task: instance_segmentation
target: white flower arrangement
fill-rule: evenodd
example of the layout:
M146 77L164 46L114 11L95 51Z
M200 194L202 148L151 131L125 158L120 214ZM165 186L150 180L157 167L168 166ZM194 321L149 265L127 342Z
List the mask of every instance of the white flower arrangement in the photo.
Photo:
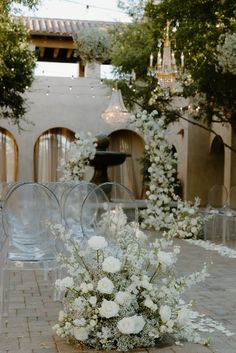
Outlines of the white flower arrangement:
M199 213L199 209L200 199L196 198L194 203L178 201L176 209L172 212L175 212L175 218L173 222L172 226L169 230L163 233L169 238L173 238L176 237L184 239L188 239L191 238L196 239L203 236L204 229L204 225L207 217Z
M90 160L94 159L96 151L96 139L89 134L85 138L77 132L75 135L75 140L71 144L70 151L69 149L67 160L63 159L61 161L60 169L63 173L62 181L78 181L83 179L86 168L90 161Z
M146 193L148 198L147 203L147 209L143 211L142 215L143 217L142 227L147 228L153 228L157 230L160 230L168 228L172 225L174 215L171 211L171 205L175 196L174 195L174 186L177 161L175 156L172 152L172 147L167 140L167 136L169 132L166 128L166 120L165 116L158 117L158 113L155 111L149 114L145 111L141 112L130 118L130 126L143 135L145 142L145 148L149 156L150 164L148 171L150 178L149 189Z
M63 309L59 314L58 323L53 327L57 334L71 343L99 349L126 351L136 347L148 347L157 345L161 341L168 337L177 341L184 340L205 344L207 340L201 337L200 332L208 332L208 326L217 328L217 324L213 323L191 309L191 303L185 303L180 297L187 288L205 279L208 276L205 265L202 271L185 276L176 278L175 265L180 248L173 245L171 241L164 238L157 239L153 242L147 242L145 235L141 236L142 231L138 229L133 233L134 227L126 223L116 234L117 243L109 242L110 233L104 233L104 237L95 235L87 240L80 240L75 238L60 225L51 226L53 234L63 240L67 255L61 254L59 260L67 272L67 277L56 281L56 287L63 299ZM106 211L103 216L107 218L108 212ZM107 220L103 223L107 225Z

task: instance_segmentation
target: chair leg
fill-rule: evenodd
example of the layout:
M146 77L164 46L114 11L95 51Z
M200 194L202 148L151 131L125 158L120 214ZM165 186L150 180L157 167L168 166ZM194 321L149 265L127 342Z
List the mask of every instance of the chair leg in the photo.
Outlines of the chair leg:
M3 269L2 274L2 292L1 303L1 307L2 317L8 317L9 311L9 302L8 298L9 292L9 271L5 269Z

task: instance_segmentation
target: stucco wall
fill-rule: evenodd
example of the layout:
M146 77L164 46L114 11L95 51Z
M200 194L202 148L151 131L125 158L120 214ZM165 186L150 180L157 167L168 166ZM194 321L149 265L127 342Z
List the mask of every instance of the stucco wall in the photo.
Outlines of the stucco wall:
M1 119L1 127L5 128L11 132L15 138L18 145L19 153L19 180L29 181L33 179L33 168L34 146L37 139L44 131L54 127L65 127L75 132L78 131L85 132L89 131L94 135L103 132L108 134L116 129L102 121L101 114L108 106L110 94L110 89L105 85L101 83L100 79L86 78L77 78L73 79L69 78L47 77L37 77L33 85L27 94L28 102L28 112L25 117L34 124L23 124L24 130L19 133L15 127Z

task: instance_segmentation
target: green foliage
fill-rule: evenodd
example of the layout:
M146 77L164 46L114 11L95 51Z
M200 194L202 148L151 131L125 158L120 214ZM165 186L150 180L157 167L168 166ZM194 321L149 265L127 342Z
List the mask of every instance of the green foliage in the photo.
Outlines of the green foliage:
M184 52L185 62L185 73L180 79L183 85L183 96L195 99L199 96L203 97L201 104L200 114L194 118L205 118L210 124L215 113L222 121L231 123L235 128L236 114L236 75L231 71L224 71L219 62L217 47L227 33L236 33L236 2L231 0L186 0L184 3L178 0L164 0L160 1L148 0L144 10L139 13L144 14L141 18L136 13L134 22L123 27L115 33L115 44L112 51L112 63L117 66L119 74L130 73L133 68L137 75L138 80L133 86L134 91L128 99L132 101L137 100L142 107L148 110L150 109L150 101L155 101L151 107L169 116L170 120L178 119L179 113L174 112L170 105L170 99L164 101L159 87L153 78L146 75L150 53L157 53L157 46L163 39L167 20L171 21L170 36L171 43L175 50L177 65L180 64L180 54ZM141 9L145 1L128 0L127 12L132 13L132 3L135 7L138 1ZM140 99L143 87L146 90L141 100ZM125 93L124 89L123 94L125 99Z
M90 29L85 29L78 32L74 38L76 46L76 53L80 58L84 62L94 62L103 63L108 61L110 57L110 48L111 44L109 35L107 29L102 29L88 28Z
M38 4L39 4L40 0L1 0L1 2L0 6L3 10L3 8L7 11L14 9L14 7L18 5L22 5L30 8L31 9L35 8Z
M1 93L0 100L0 118L9 119L14 124L21 128L21 121L25 120L24 116L26 112L26 101L23 95L24 93L33 82L33 71L35 64L35 56L29 49L27 40L28 36L26 29L20 22L16 22L12 20L5 5L10 1L6 1L0 5L0 89Z
M183 51L185 58L185 66L187 70L191 75L192 81L186 85L184 81L184 96L194 96L199 93L203 93L206 98L206 104L212 108L208 110L208 121L211 121L213 114L219 114L223 113L226 118L228 117L231 123L236 109L236 93L235 89L236 83L236 75L229 73L224 73L218 64L217 49L221 36L228 32L236 32L236 22L235 18L236 12L236 5L235 1L227 0L186 0L183 7L180 1L176 0L164 0L157 6L149 4L146 9L146 15L153 24L153 26L158 26L166 20L171 20L173 25L178 22L178 28L174 35L175 39L177 52L179 53Z

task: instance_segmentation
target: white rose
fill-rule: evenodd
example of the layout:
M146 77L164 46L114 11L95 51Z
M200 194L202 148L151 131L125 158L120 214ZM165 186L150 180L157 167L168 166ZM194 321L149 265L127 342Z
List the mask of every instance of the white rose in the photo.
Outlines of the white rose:
M160 314L161 320L164 322L168 322L170 320L171 316L171 308L167 305L162 305L160 308L159 312Z
M88 339L89 332L87 328L83 327L78 327L80 328L75 327L77 328L74 328L74 337L79 341L84 341Z
M147 297L144 302L144 306L145 306L152 310L152 311L156 311L157 309L157 305L150 299L152 298Z
M113 292L114 286L111 280L106 277L102 278L102 279L98 281L97 289L100 293L107 294L111 294Z
M113 301L109 301L105 299L104 299L102 303L102 305L100 309L99 309L101 317L109 318L117 316L117 315L119 311L119 305L117 304Z
M91 283L87 284L87 287L88 291L92 291L94 286L92 285L94 284Z
M197 219L195 218L194 217L191 221L191 225L196 226L197 224Z
M88 301L89 301L89 303L93 306L95 306L97 302L97 297L95 296L91 296Z
M115 300L118 304L122 305L126 305L126 306L130 305L132 298L131 294L128 292L124 292L120 291L116 294L115 299Z
M89 324L90 324L91 327L95 327L97 323L95 320L90 320Z
M100 236L92 236L88 241L88 243L89 247L95 250L98 250L106 248L108 244L107 243L106 239L104 237Z
M142 316L133 315L135 316L127 317L123 318L122 320L118 321L117 326L119 330L122 334L137 334L142 331L143 328L145 324L145 322Z
M74 285L74 281L72 277L66 277L62 279L57 279L55 283L56 289L57 287L59 291L63 291L67 288L72 288Z
M197 233L198 229L197 231L197 227L193 226L195 227L191 227L191 231L193 234Z
M120 260L114 257L110 256L104 260L102 264L102 268L104 272L113 273L119 272L121 268L121 264Z

